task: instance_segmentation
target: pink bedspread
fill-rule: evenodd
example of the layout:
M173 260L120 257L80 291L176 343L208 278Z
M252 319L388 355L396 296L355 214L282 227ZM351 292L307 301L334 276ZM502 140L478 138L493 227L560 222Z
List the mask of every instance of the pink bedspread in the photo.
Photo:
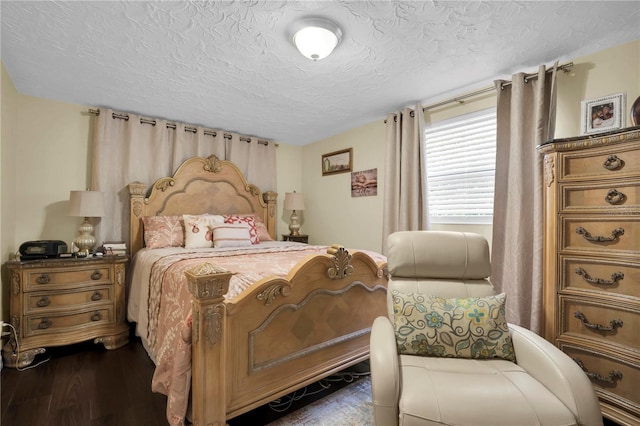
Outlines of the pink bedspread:
M167 418L171 425L183 425L188 405L191 377L191 299L184 272L204 262L210 262L235 273L231 278L229 291L226 296L227 300L231 300L250 287L252 283L266 277L284 277L299 261L312 254L326 253L327 246L296 245L283 247L271 247L264 249L249 249L241 251L207 252L187 252L165 256L156 261L151 270L148 311L148 341L150 354L156 361L156 368L152 382L152 391L168 395ZM376 253L368 252L375 260L386 261L385 257Z

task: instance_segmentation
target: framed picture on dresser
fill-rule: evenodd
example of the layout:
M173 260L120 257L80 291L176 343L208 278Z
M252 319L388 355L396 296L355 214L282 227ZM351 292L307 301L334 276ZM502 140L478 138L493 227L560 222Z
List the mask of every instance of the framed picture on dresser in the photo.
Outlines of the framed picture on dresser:
M620 129L624 127L625 93L620 93L591 100L586 100L581 102L581 134L586 135L610 131Z

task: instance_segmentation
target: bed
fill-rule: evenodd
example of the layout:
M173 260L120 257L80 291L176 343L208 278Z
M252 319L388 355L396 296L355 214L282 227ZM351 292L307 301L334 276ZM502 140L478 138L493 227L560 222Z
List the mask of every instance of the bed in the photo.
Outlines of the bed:
M195 425L223 425L230 419L368 358L370 327L376 317L386 312L386 258L378 253L348 249L338 245L326 247L275 241L276 208L277 194L272 192L261 193L257 186L249 184L234 164L211 156L190 158L170 177L159 178L149 189L145 183L130 183L130 247L132 258L127 319L136 323L136 330L156 367L153 389L168 395L167 416L170 424L182 424L188 410ZM207 214L226 218L253 217L264 240L249 247L197 248L175 247L146 248L144 223L151 219L167 219L185 214L199 216ZM250 274L240 270L246 263L255 266ZM252 276L256 281L247 285L246 276ZM187 410L189 392L192 406Z

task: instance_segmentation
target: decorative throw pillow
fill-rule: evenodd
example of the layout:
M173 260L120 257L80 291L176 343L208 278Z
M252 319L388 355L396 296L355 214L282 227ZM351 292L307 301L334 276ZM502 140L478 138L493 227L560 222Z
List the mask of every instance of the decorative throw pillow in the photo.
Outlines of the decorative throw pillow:
M256 225L255 217L252 215L224 215L224 222L230 224L244 224L248 227L252 244L258 244L260 241L257 230Z
M215 248L251 246L252 245L249 228L244 224L223 224L221 225L216 225L213 229L213 243Z
M184 245L184 224L182 216L147 216L142 218L143 223L145 247L149 248L179 247Z
M204 214L205 215L183 215L185 231L185 248L205 248L213 246L213 240L212 227L218 224L224 223L224 216Z
M515 353L505 317L505 305L506 297L504 293L493 296L473 298L444 298L414 293L405 294L396 290L392 292L394 315L394 324L398 349L401 354L441 357L453 357L479 359L500 358L515 362Z

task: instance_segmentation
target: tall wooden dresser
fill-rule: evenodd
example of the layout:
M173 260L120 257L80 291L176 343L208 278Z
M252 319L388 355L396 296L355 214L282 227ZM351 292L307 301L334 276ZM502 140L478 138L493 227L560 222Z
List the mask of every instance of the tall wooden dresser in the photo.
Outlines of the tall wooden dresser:
M544 336L575 360L589 376L599 398L604 416L622 425L640 425L640 126L606 134L555 140L537 147L543 156L544 174L543 181L545 234L544 239Z

